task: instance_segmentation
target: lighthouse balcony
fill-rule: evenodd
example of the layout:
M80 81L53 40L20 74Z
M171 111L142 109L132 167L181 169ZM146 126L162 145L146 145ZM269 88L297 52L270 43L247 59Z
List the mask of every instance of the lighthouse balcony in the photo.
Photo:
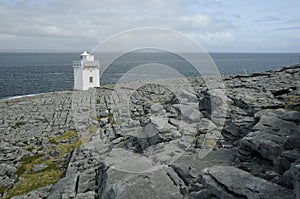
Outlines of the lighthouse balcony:
M73 61L73 67L77 68L80 67L100 67L100 65L99 61Z

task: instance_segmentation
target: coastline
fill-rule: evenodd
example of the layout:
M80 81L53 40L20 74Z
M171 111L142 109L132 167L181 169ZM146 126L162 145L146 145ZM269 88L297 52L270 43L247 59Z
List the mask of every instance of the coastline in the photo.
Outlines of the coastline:
M259 75L266 75L271 72L279 72L283 71L287 69L298 68L300 67L300 64L293 64L295 65L283 66L276 69L263 71L264 72L257 72L246 74L221 74L222 79L224 80L232 78L251 77L253 77ZM13 96L8 97L0 98L0 102L2 100L8 100L19 99L28 97L32 97L42 95L49 94L53 93L53 94L61 92L75 91L73 89L71 90L63 90L48 92L41 93L29 94ZM107 84L101 86L110 88L115 86L114 82L113 84ZM197 77L198 76L188 76L184 78L186 78L188 79ZM134 83L133 81L132 83Z

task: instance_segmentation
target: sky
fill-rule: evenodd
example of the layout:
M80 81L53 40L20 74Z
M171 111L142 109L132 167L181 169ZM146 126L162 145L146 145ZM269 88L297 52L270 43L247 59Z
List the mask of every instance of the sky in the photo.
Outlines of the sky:
M160 27L175 30L195 40L209 52L300 52L300 0L274 0L270 1L256 0L149 0L145 1L139 0L23 0L0 0L0 50L38 50L80 51L85 49L90 50L100 42L120 32L135 28L150 27Z

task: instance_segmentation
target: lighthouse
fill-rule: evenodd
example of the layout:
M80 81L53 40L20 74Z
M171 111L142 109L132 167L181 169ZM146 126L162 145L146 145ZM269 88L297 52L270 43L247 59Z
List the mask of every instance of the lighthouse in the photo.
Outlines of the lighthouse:
M84 51L80 56L81 61L73 61L74 77L74 89L77 90L87 90L90 88L96 87L100 87L100 83L99 70L100 66L99 61L95 60L94 61L94 56Z

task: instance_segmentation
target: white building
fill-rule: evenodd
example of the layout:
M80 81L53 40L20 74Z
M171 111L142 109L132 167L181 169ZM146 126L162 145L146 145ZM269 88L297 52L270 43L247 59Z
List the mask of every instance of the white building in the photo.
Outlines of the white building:
M74 89L79 90L87 90L90 88L96 87L100 87L100 83L99 70L100 66L99 61L95 61L93 55L91 55L85 51L80 55L81 60L79 61L73 61L74 77Z

